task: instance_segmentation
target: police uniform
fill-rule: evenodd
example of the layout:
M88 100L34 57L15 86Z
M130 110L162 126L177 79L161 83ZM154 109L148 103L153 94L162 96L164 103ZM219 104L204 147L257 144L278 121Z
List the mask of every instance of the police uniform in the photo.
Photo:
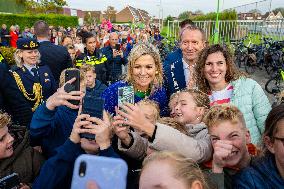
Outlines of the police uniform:
M106 56L102 55L101 51L98 49L95 50L93 54L89 53L87 49L85 47L84 52L85 53L81 53L76 59L76 67L78 68L85 64L91 65L95 67L96 77L96 79L100 80L102 83L107 84L107 72L106 63L107 59Z
M51 71L48 66L44 65L29 65L24 63L21 67L15 67L10 70L14 78L19 89L29 103L32 110L33 111L44 101L52 95L56 90L56 84L53 76ZM17 49L30 50L36 49L39 47L39 43L35 39L23 38L17 41Z

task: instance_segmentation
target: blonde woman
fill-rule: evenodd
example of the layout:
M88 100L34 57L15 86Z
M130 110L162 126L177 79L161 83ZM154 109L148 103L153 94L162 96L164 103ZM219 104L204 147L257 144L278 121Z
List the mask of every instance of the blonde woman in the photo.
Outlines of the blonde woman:
M14 55L15 60L17 65L16 67L12 69L12 74L14 78L19 89L29 103L32 111L34 111L39 105L56 91L56 86L54 78L48 66L44 65L39 65L40 59L40 54L38 50L39 45L36 39L22 38L17 41L17 49Z
M135 94L134 99L135 103L146 98L157 102L161 111L160 114L162 116L167 114L168 110L167 108L168 100L166 93L166 90L162 87L163 81L163 73L162 66L159 53L157 49L153 45L149 44L137 44L132 50L129 55L128 60L128 68L126 78L111 85L105 90L103 94L103 98L105 98L105 108L109 113L114 114L115 112L115 107L118 106L118 87L133 86Z

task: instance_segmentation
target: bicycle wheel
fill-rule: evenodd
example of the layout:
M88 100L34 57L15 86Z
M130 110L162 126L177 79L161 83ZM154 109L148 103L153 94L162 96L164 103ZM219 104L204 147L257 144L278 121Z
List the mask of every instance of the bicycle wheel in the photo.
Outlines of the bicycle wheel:
M273 94L279 93L280 92L284 90L284 82L279 74L276 75L267 81L265 85L265 89L268 93Z
M256 71L257 65L254 63L249 62L251 61L247 61L245 64L245 69L248 74L252 74Z

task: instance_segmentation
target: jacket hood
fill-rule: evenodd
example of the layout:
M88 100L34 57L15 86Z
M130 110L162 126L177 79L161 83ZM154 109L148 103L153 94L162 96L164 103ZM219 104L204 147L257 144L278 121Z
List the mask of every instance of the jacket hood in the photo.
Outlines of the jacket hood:
M206 127L205 123L201 122L202 123L194 124L187 124L185 125L185 129L186 129L188 134L186 135L193 137L200 133L203 129L206 134L208 133L207 126Z

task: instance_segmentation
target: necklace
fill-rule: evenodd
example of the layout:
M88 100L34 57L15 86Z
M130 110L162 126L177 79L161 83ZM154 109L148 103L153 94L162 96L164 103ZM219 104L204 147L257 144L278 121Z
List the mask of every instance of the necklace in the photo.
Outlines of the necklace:
M149 90L143 91L136 89L135 95L143 99L148 96L150 95L151 89L152 88L147 89Z

